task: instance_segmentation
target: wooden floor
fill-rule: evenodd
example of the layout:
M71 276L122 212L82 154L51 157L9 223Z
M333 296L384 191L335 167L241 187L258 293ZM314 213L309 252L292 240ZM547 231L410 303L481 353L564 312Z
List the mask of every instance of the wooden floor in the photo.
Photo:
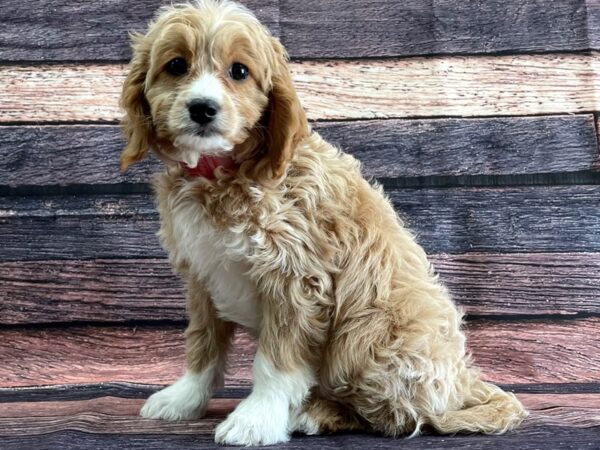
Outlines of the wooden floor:
M196 421L172 423L142 419L138 412L144 400L136 397L144 396L151 391L148 387L123 384L92 386L65 386L53 388L22 390L12 396L10 390L0 391L0 398L5 402L0 404L0 448L4 450L15 449L141 449L147 450L216 448L213 439L213 429L240 401L234 397L244 396L245 392L240 390L222 391L211 401L206 418ZM434 449L438 448L479 449L600 449L600 393L551 394L547 393L520 393L519 397L530 411L530 416L519 430L502 436L465 435L445 436L427 434L411 439L395 439L359 433L350 433L322 436L294 435L289 443L276 447L290 449L319 448L325 449L344 448L379 449Z

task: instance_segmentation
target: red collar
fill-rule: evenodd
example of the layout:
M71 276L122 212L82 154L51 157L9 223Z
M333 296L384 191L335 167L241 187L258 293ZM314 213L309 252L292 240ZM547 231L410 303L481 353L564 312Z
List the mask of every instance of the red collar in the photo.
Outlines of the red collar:
M202 177L211 180L215 179L215 170L220 167L231 171L237 167L237 163L230 156L225 156L203 155L199 160L196 167L192 168L181 162L181 166L188 175L194 177Z

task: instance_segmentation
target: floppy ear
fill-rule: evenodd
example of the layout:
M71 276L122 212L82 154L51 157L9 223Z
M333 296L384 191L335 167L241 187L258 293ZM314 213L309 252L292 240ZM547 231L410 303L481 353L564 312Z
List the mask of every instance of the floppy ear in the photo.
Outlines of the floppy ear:
M301 105L292 82L288 65L288 57L286 52L279 40L275 38L270 38L275 54L275 66L273 70L270 98L268 126L268 155L273 175L276 179L284 173L288 163L292 157L297 144L309 134L309 128L305 113Z
M150 109L144 94L144 85L149 63L150 46L144 40L144 35L132 35L132 48L134 53L130 65L129 72L124 82L120 103L125 112L121 124L126 140L126 146L121 155L121 170L125 171L131 164L144 158L155 138Z

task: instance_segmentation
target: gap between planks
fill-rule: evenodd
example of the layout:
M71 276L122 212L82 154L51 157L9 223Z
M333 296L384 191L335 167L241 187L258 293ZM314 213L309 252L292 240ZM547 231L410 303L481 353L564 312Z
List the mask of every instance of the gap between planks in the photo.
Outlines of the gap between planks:
M589 54L556 54L465 57L461 56L358 61L308 61L291 64L294 82L310 119L344 119L437 116L482 116L578 113L600 110L600 59L596 51ZM0 99L0 122L29 121L47 121L116 120L121 116L118 99L125 72L124 65L68 65L31 67L0 66L0 89L4 94Z

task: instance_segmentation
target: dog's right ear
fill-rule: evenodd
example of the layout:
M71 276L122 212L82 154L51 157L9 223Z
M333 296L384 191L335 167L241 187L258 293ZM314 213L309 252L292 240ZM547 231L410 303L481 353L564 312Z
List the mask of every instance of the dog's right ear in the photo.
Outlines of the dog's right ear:
M128 74L124 82L120 104L126 113L121 122L126 141L126 146L121 155L120 162L121 170L125 171L131 164L144 158L155 139L155 134L149 105L144 94L144 87L149 64L151 45L147 42L147 38L139 33L131 35L133 55Z

